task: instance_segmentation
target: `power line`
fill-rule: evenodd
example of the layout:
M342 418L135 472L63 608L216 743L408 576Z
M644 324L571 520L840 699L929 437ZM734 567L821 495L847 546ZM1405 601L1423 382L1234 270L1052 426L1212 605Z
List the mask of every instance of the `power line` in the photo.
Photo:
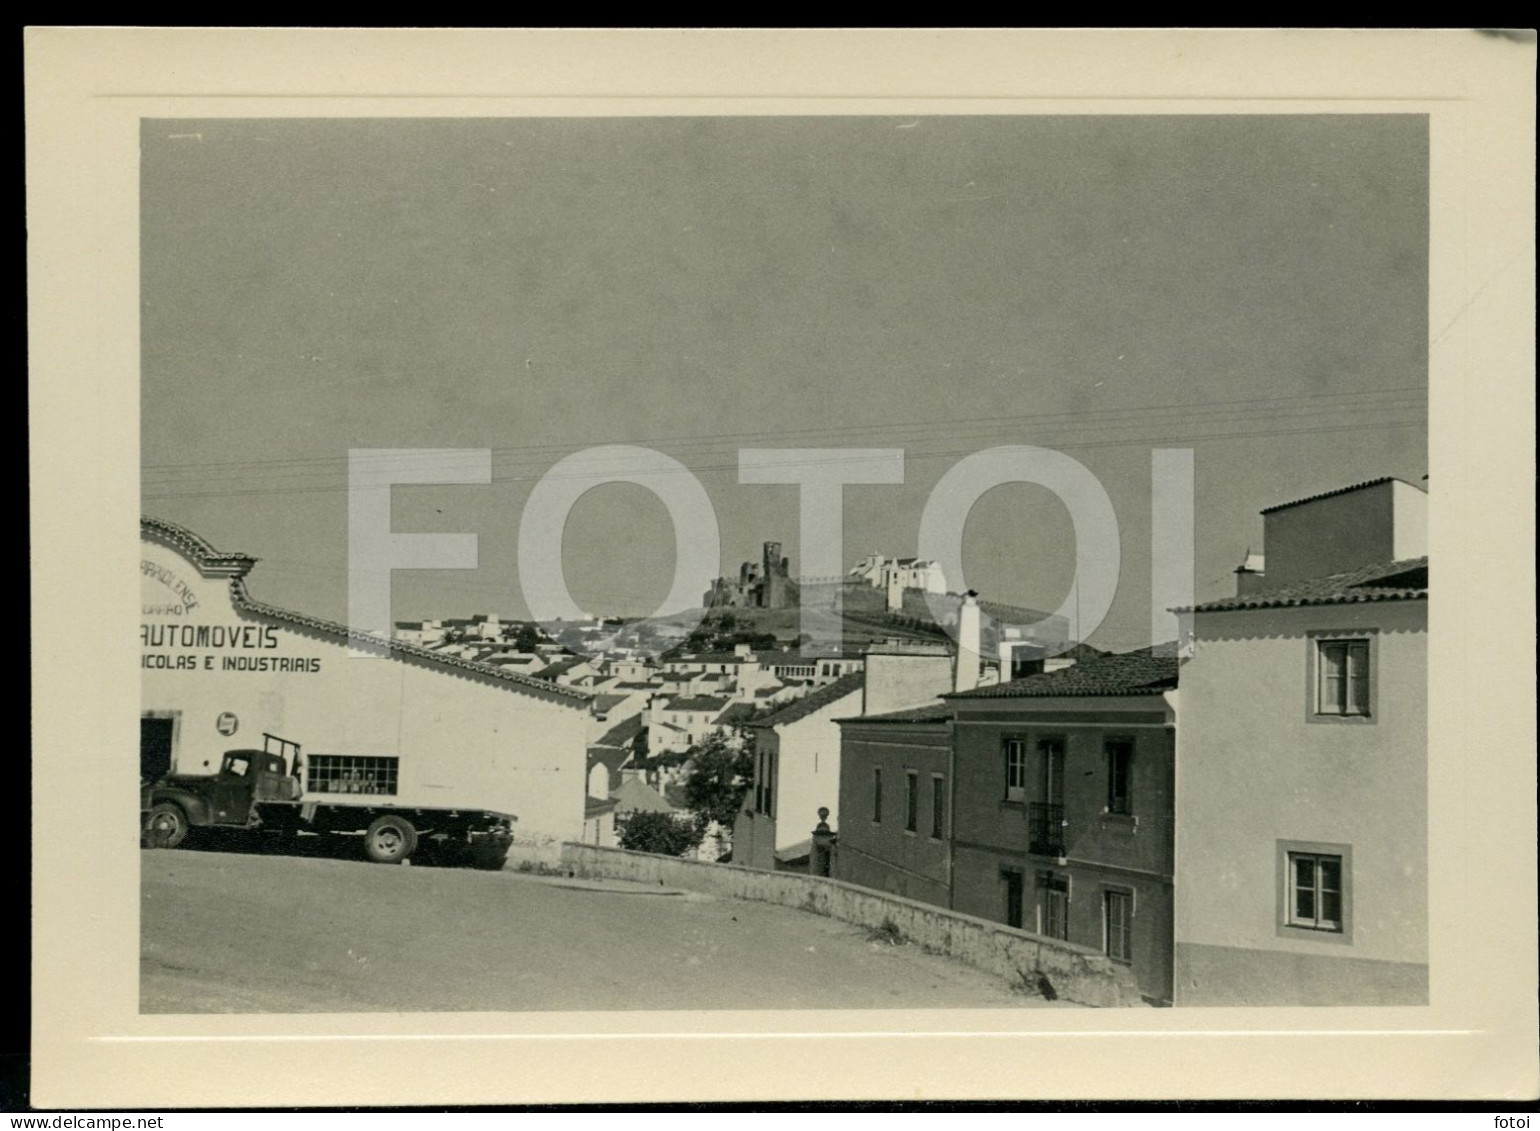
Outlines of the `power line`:
M701 443L717 447L731 441L784 441L796 437L834 436L844 438L869 433L884 435L916 430L945 433L954 429L985 425L997 428L1011 425L1054 420L1082 419L1092 424L1110 426L1122 417L1141 422L1150 419L1151 414L1181 413L1183 420L1230 413L1245 405L1275 405L1281 410L1317 407L1322 400L1341 402L1411 393L1415 399L1426 401L1426 387L1404 386L1381 389L1219 401L1078 410L1053 413L1006 415L938 421L907 421L858 425L847 424L784 430L652 437L623 441L636 446L648 445L683 446ZM321 456L313 457L280 457L268 460L216 461L144 465L142 472L191 472L207 468L276 467L316 464L348 464L348 456ZM563 444L544 444L491 448L493 456L565 452L588 445L575 442ZM1363 409L1388 407L1395 400L1352 406ZM413 454L409 449L400 456L387 457L390 465ZM420 458L432 458L422 452Z
M1349 431L1358 432L1373 429L1426 426L1425 418L1355 423L1326 427L1202 434L1179 436L1150 436L1100 441L1064 441L1061 446L1078 450L1117 447L1156 445L1327 434ZM350 489L346 483L329 485L232 489L205 491L144 491L141 496L145 501L179 498L221 498L299 494L316 494L345 493ZM974 454L976 447L907 454L906 459L912 462ZM730 463L682 468L683 473L696 475L717 471L737 471L738 464ZM866 461L862 456L798 461L797 466L812 466ZM549 476L543 475L494 475L490 478L493 483L534 482ZM571 478L604 481L603 475L596 473L552 476L556 479ZM422 484L418 486L445 486L441 484Z
M1212 426L1258 421L1289 423L1325 416L1337 419L1367 412L1401 411L1427 407L1409 402L1393 404L1312 406L1302 405L1260 413L1248 413L1228 410L1218 413L1190 413L1180 419L1182 423ZM300 480L341 475L342 468L313 470L236 471L229 474L205 472L192 476L177 474L167 478L157 478L145 485L151 488L177 487L177 479L195 479L201 483ZM466 450L458 460L446 459L442 452L432 453L418 449L403 449L377 461L365 461L365 465L375 470L405 471L431 463L448 470L461 463L466 469L479 465L478 453ZM905 437L889 434L880 438L889 445L907 440L918 444L938 443L968 435L979 445L988 438L1021 439L1018 431L1007 423L960 430L952 427L932 429L930 435ZM1053 433L1060 446L1076 442L1058 437L1076 435L1097 436L1146 425L1177 423L1140 416L1126 420L1065 425ZM684 444L672 449L674 457L705 456L733 451L730 445L715 443L688 446L695 450L687 454ZM501 461L504 473L519 467L546 469L548 460ZM614 466L618 471L629 457L619 457ZM839 438L847 442L858 438L845 434ZM852 452L850 459L864 458Z

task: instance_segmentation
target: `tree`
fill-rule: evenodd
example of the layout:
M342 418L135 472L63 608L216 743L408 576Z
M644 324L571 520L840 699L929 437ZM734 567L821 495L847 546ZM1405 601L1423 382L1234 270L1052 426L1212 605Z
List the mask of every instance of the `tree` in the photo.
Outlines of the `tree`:
M754 758L751 745L738 751L719 732L708 737L690 750L691 769L683 784L685 805L706 825L715 824L723 831L718 836L730 844L731 830L751 781L754 770Z
M647 754L641 760L642 767L646 770L653 771L664 769L674 769L683 765L692 755L692 750L668 749L663 749L654 754Z
M698 818L681 819L671 812L636 811L617 821L620 845L623 849L672 856L683 856L695 850L705 837L706 825Z
M532 624L522 624L517 633L514 642L518 650L525 653L534 652L536 648L545 638L538 628Z

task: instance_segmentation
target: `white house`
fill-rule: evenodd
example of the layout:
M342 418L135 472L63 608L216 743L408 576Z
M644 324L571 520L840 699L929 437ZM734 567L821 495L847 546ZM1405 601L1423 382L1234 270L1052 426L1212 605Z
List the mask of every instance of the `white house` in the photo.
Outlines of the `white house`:
M141 522L142 576L141 665L141 778L154 778L169 771L193 775L215 774L225 750L262 747L267 734L301 744L304 764L313 772L326 765L326 754L374 757L389 795L402 805L483 807L513 814L518 844L547 847L581 835L585 819L586 741L590 698L588 694L405 642L351 633L347 626L259 602L246 589L256 558L218 551L195 533L168 522L146 517ZM306 785L307 791L325 787L320 778Z
M1175 1000L1178 1005L1420 1005L1428 1002L1427 786L1428 573L1425 494L1399 480L1379 480L1264 510L1266 560L1246 570L1238 596L1198 605L1191 613L1190 656L1182 666L1176 769Z
M806 855L820 806L833 810L831 821L836 821L839 798L840 730L835 719L861 713L864 679L858 672L816 690L768 716L749 724L755 742L755 765L753 781L734 826L732 849L734 864L770 869Z
M874 588L885 590L894 585L901 589L913 589L942 594L947 592L945 575L941 565L936 561L911 557L903 558L890 558L880 554L869 554L848 571L848 576L858 578Z

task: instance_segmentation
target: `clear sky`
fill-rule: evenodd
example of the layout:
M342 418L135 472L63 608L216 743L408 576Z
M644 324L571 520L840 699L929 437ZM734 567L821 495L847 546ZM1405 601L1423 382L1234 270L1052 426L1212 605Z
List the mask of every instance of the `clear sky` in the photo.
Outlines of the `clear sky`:
M1189 446L1196 452L1197 597L1228 596L1243 551L1260 546L1260 508L1373 477L1426 475L1428 148L1423 116L1314 116L283 120L147 120L142 130L142 416L144 510L262 559L249 581L258 598L341 620L346 615L346 461L348 448L493 448L493 485L396 488L395 529L478 533L481 569L396 574L395 618L525 613L515 563L519 515L532 484L564 454L599 443L651 445L691 467L711 495L721 526L724 573L775 539L799 562L796 488L736 482L739 447L904 447L906 483L846 489L845 556L915 553L920 509L937 478L964 454L1005 443L1056 447L1086 464L1110 493L1123 535L1124 575L1109 619L1091 641L1116 650L1148 643L1150 449ZM674 563L672 527L661 504L641 488L610 484L587 493L572 513L563 544L569 587L594 612L649 614L668 591ZM1067 594L1074 554L1068 513L1045 488L1012 484L989 491L969 516L964 548L968 584L992 599L1051 611Z

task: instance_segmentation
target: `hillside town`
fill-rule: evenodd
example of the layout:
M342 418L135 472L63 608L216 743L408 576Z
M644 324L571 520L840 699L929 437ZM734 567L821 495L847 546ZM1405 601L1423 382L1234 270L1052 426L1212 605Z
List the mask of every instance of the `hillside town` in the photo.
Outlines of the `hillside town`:
M141 784L226 773L229 749L287 743L304 797L364 791L405 807L478 805L514 817L506 868L625 878L663 855L752 889L754 872L806 877L809 905L852 892L937 930L988 930L1001 946L1034 946L1041 978L1098 983L1119 1002L1158 1005L1414 1004L1427 1001L1426 786L1427 492L1421 486L1386 477L1265 505L1261 548L1236 564L1234 595L1177 610L1182 637L1116 653L1071 640L1062 619L949 590L938 563L871 552L835 579L798 578L778 542L707 589L696 620L604 617L546 625L495 614L396 623L392 638L363 641L345 625L259 602L247 588L258 562L159 518L141 520L144 590ZM839 594L844 646L815 650L786 613Z

